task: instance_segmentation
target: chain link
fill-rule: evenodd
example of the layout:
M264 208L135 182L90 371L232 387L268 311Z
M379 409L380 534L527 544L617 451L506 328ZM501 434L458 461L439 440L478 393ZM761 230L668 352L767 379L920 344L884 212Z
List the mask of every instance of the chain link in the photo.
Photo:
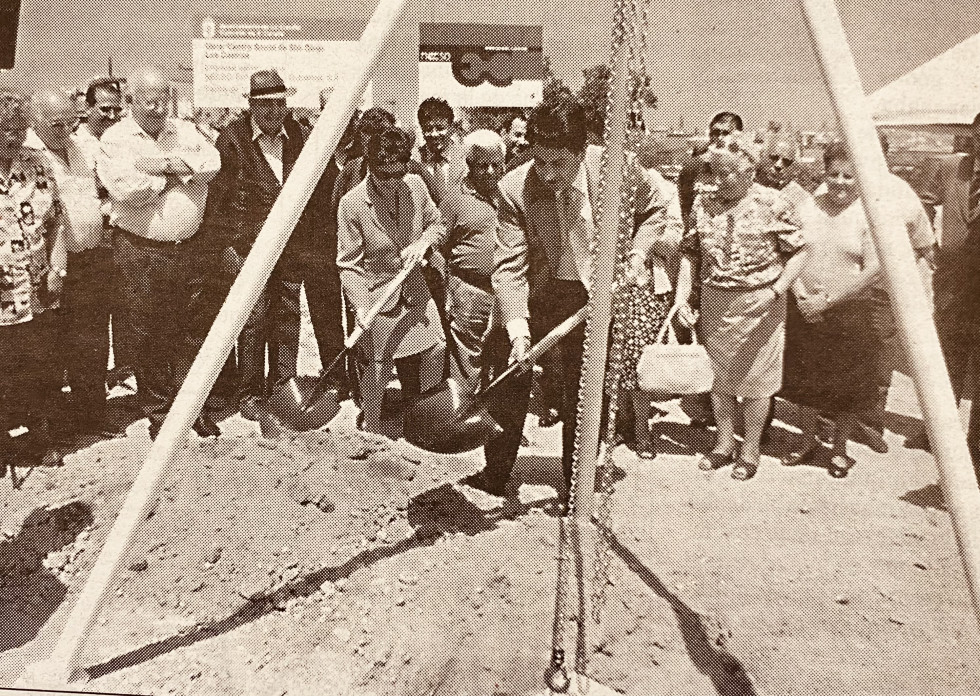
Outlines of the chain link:
M615 438L625 316L628 299L624 283L627 258L632 242L638 181L633 160L625 154L621 162L610 162L608 149L604 147L601 159L596 218L602 219L602 203L607 183L606 179L610 165L623 168L623 190L627 198L625 209L619 212L612 304L611 342L609 349L607 378L605 384L609 399L609 410L605 434L601 439L602 461L599 477L599 502L596 515L597 538L592 575L591 606L593 619L598 623L605 605L611 565L611 502L614 489L613 447ZM558 580L553 638L552 664L549 668L548 687L554 689L558 684L551 679L568 675L564 668L565 627L568 621L568 586L573 553L572 535L578 540L585 530L574 529L576 486L593 484L579 481L581 448L581 413L576 413L572 470L566 514L559 522ZM610 54L610 76L606 104L604 139L607 144L612 134L613 86L616 80L617 60L620 51L634 51L626 39L627 31L635 38L635 28L627 26L638 20L635 0L616 0ZM595 329L591 314L586 321L583 356L589 356L590 340L606 340L606 336L593 336ZM598 258L598 236L591 243L593 281L588 290L591 305ZM587 650L578 649L576 656L576 671L584 675L587 667ZM639 50L642 75L646 75L644 57L646 34L643 26L643 48ZM578 615L577 620L581 626L586 617ZM627 54L626 69L630 69L631 62ZM627 123L626 142L629 143L629 127ZM627 16L629 1L632 17ZM581 382L579 400L583 398Z

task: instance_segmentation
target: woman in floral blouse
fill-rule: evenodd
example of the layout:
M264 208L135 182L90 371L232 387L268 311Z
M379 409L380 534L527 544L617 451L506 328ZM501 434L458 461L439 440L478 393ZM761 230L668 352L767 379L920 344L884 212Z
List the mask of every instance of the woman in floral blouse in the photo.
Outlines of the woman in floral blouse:
M713 450L699 459L699 469L710 471L734 462L732 478L746 481L756 474L760 459L760 442L771 398L781 388L787 291L806 263L809 252L795 209L776 192L753 182L759 159L757 148L736 132L720 145L712 146L704 157L708 170L708 180L692 209L690 229L682 243L682 255L675 302L681 322L691 327L699 317L689 304L696 261L701 263L701 338L711 359L714 375L712 402L718 429L717 440ZM740 398L744 412L745 431L740 453L736 456L735 421Z
M60 376L52 366L56 364L56 315L50 309L57 307L63 279L66 274L67 254L60 228L60 205L53 175L40 152L23 148L28 126L24 97L11 92L0 92L0 353L4 362L0 375L0 472L5 473L8 464L14 464L14 452L22 453L23 465L60 464L60 454L51 445L48 420L53 400L60 386ZM29 434L10 442L9 429L27 425Z

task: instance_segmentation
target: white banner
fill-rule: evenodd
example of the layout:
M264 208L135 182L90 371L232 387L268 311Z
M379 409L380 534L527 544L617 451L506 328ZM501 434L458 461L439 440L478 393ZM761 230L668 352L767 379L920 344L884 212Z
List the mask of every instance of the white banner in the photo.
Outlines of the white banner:
M288 87L297 89L297 94L288 100L289 106L319 109L319 93L336 85L347 71L348 62L354 57L360 31L345 26L337 28L319 23L276 23L230 23L208 17L201 20L199 36L193 40L194 104L196 108L245 108L250 75L259 70L276 69ZM365 98L366 103L371 104L370 83ZM339 35L344 35L352 40L339 40ZM329 33L330 39L322 38Z

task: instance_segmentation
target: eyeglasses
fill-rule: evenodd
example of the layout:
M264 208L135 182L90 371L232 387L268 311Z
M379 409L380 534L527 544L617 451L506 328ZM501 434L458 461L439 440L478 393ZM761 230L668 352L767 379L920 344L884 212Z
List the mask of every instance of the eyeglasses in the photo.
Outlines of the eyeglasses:
M770 160L775 164L781 163L786 166L794 165L795 159L791 158L784 157L777 154L772 154L774 155L770 155Z
M73 130L78 123L78 119L73 119L71 120L53 120L48 123L52 129L58 129Z
M104 105L100 105L95 108L103 115L106 116L113 116L120 115L124 110L123 108L118 106Z

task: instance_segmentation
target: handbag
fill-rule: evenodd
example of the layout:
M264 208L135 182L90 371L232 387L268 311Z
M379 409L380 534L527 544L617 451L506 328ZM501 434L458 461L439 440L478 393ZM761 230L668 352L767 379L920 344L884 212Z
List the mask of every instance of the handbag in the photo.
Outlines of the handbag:
M674 306L668 314L655 342L643 348L637 367L638 385L641 391L674 395L689 395L711 392L714 378L712 364L705 347L697 342L697 336L692 328L692 344L678 344L672 322L678 307Z

